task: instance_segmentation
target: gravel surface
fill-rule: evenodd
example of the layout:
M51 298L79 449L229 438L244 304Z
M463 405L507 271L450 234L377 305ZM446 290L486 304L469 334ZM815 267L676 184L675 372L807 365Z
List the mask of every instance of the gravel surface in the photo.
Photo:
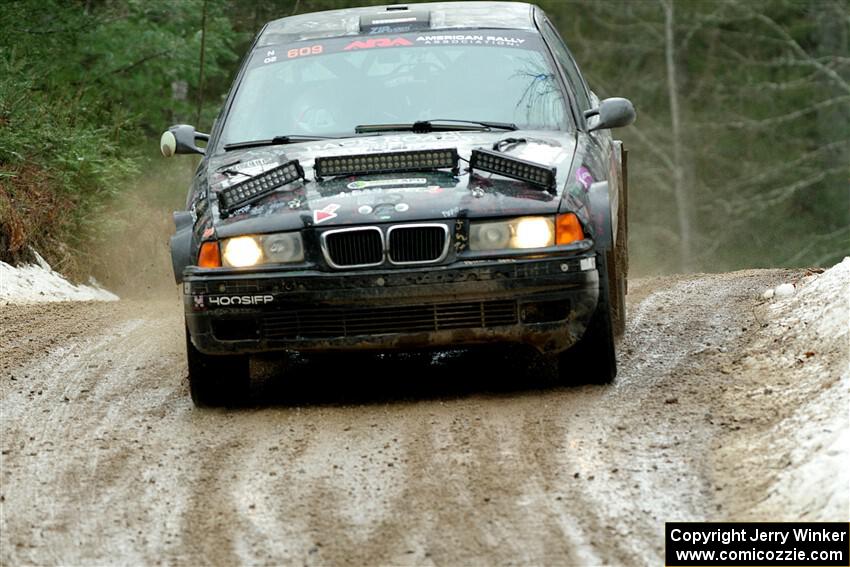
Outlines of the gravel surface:
M520 351L458 352L400 357L257 361L252 406L234 410L196 410L188 398L180 303L162 300L5 306L0 310L0 565L233 564L239 563L329 565L662 564L664 520L846 520L848 516L847 378L846 299L834 304L844 311L844 337L826 342L813 321L805 334L789 330L791 311L825 299L797 294L781 305L762 298L765 290L786 282L804 282L804 271L765 270L638 280L630 283L630 322L619 348L620 375L612 386L557 386L547 369ZM803 483L812 469L831 482Z

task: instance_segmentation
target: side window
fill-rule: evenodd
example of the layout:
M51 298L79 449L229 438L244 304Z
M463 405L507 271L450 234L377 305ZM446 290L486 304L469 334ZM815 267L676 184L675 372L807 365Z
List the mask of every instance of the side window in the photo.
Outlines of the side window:
M559 35L550 22L546 21L543 30L543 34L545 39L552 49L556 59L566 76L570 87L573 92L581 111L587 110L591 107L588 89L582 77L576 64Z

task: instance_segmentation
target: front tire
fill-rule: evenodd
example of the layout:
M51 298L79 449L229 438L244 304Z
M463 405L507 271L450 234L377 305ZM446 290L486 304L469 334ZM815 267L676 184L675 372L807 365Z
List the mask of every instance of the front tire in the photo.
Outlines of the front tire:
M195 407L216 407L241 405L247 398L250 386L249 363L248 357L244 355L207 355L197 350L192 343L189 333L187 328L186 335L186 344L190 394Z
M596 308L584 333L580 339L573 347L558 355L558 372L562 381L604 384L613 382L617 373L614 336L609 290L608 266L605 252L600 252L597 257L597 267L599 274L599 296Z

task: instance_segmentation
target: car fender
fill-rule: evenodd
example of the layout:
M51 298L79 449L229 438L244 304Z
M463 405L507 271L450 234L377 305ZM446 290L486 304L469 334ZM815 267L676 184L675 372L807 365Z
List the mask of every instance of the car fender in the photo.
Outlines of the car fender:
M176 283L181 283L183 279L183 271L186 266L193 264L191 251L192 239L192 231L193 221L191 213L185 211L173 212L173 216L176 232L170 239L170 248L173 270Z

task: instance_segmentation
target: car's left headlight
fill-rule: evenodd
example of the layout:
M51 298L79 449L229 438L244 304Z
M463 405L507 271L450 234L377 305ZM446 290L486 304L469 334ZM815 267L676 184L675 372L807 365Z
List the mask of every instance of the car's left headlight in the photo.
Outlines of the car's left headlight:
M304 252L302 238L300 232L289 232L260 235L240 236L226 239L221 242L222 258L222 264L226 267L248 267L263 264L300 262L304 260Z
M470 232L469 249L473 251L482 251L512 249L520 249L541 248L554 245L555 240L554 219L549 217L537 216L531 216L497 221L470 222Z

